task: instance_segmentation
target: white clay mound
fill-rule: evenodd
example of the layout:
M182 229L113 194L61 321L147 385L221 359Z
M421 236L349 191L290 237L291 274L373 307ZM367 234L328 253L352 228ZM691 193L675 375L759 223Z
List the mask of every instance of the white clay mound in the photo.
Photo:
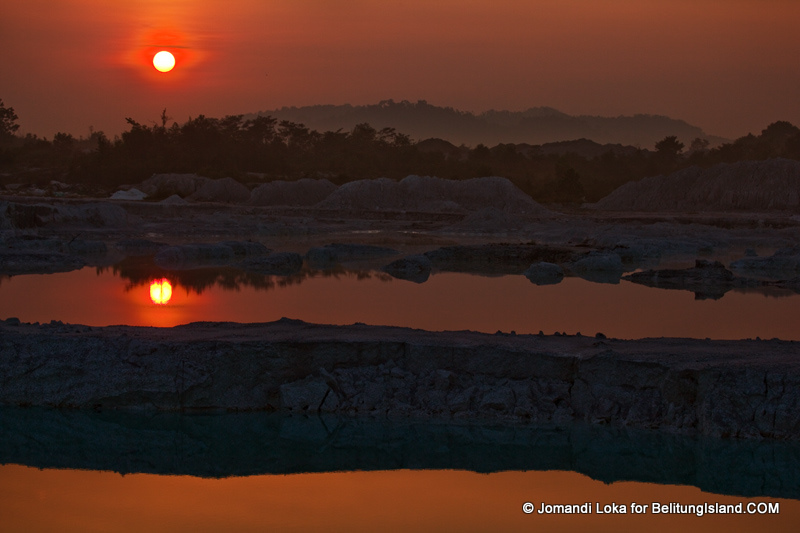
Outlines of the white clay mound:
M729 164L719 164L709 168L690 167L666 176L662 175L643 179L637 182L630 182L620 187L594 205L595 209L616 211L747 211L796 210L800 207L800 161L781 159L762 161L746 161Z
M420 212L471 212L490 207L512 213L531 215L543 215L551 213L532 199L507 179L500 177L485 177L458 181L411 175L398 182L385 178L355 181L342 185L316 206L322 208L372 210L390 210Z
M280 180L260 185L251 192L249 200L249 205L266 206L309 206L314 205L325 199L336 189L336 185L325 179L311 179L305 178L295 181L284 181Z

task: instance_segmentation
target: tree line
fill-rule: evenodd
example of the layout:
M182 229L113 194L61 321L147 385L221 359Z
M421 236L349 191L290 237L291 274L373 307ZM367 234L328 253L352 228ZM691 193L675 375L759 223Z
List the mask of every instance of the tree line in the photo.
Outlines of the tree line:
M656 143L653 150L616 146L599 147L600 155L588 155L567 147L555 152L542 145L500 144L491 148L481 144L472 148L439 141L412 142L409 136L390 128L376 129L366 123L356 125L352 130L317 132L301 124L266 116L247 118L239 114L216 119L202 115L180 124L171 121L164 110L158 120L148 125L127 117L128 129L112 140L101 132L94 132L86 139L59 132L50 140L33 135L17 136L17 115L0 101L0 168L3 180L60 181L89 184L111 190L123 184L135 184L155 173L196 173L210 177L229 176L247 184L283 179L326 178L339 185L353 180L385 177L399 180L409 174L430 175L456 180L487 176L504 176L538 201L546 203L575 203L596 201L624 183L652 175L665 174L693 165L705 167L720 163L781 157L800 160L800 129L785 121L772 123L758 135L751 134L711 149L700 137L687 147L672 135Z

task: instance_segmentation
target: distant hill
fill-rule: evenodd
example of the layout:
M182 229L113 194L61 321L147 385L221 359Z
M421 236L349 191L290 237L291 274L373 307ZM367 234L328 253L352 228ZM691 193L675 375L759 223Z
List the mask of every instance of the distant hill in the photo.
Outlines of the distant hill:
M351 105L319 105L260 111L247 116L269 115L278 119L299 123L317 131L351 130L358 123L368 123L376 129L391 127L417 141L429 138L441 138L456 144L475 146L480 143L491 146L501 143L525 143L535 145L563 141L586 139L602 144L620 144L652 149L657 142L667 136L674 135L687 146L696 138L707 139L712 147L728 140L708 135L700 128L665 116L639 114L631 116L607 117L582 115L572 116L548 107L538 107L519 112L493 110L478 114L432 105L424 101L415 102L386 100L374 105L355 106Z

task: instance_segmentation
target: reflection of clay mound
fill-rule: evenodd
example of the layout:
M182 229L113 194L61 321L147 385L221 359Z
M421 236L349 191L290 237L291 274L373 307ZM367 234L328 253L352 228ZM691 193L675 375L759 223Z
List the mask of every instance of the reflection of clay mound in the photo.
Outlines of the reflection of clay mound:
M316 204L328 197L337 187L328 180L301 179L297 181L276 181L260 185L251 192L249 203L253 205L264 206L307 206Z
M800 207L800 162L786 159L774 159L763 161L745 161L732 164L721 164L705 169L691 167L666 176L656 176L625 184L595 204L596 209L628 211L682 211L693 210L710 211L733 210L792 210Z
M341 186L327 198L318 204L318 207L340 209L377 209L425 212L454 212L473 211L489 207L520 214L544 214L549 212L505 178L497 177L476 178L462 181L448 180L432 177L423 177L411 175L398 182L384 178L351 182Z

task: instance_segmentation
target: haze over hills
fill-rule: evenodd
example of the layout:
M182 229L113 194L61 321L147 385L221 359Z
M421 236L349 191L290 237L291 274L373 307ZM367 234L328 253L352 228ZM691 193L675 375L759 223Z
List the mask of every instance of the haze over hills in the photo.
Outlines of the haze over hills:
M655 143L667 136L674 135L688 146L696 138L707 139L712 147L728 140L706 134L702 129L680 120L658 115L639 114L631 116L606 117L582 115L573 116L548 107L535 107L521 112L492 110L478 114L432 105L423 100L416 102L386 100L372 105L318 105L261 111L257 114L298 123L319 131L351 130L356 124L367 123L377 129L390 127L418 141L429 138L441 138L456 144L472 146L482 144L491 146L502 143L518 143L539 144L580 139L587 139L603 144L620 144L652 149Z

